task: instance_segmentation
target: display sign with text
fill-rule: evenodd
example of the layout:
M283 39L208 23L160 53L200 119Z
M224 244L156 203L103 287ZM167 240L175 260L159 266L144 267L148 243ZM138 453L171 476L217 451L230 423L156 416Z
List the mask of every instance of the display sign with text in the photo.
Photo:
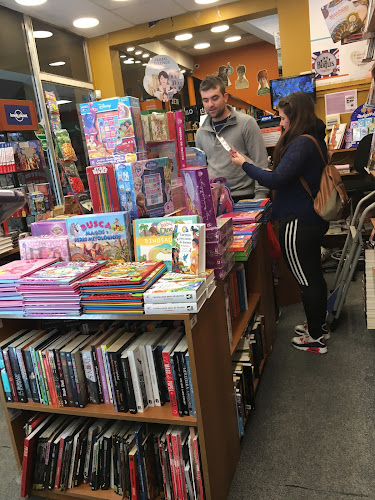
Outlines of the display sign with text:
M13 131L36 130L38 129L38 123L34 101L24 100L14 100L0 99L0 131Z

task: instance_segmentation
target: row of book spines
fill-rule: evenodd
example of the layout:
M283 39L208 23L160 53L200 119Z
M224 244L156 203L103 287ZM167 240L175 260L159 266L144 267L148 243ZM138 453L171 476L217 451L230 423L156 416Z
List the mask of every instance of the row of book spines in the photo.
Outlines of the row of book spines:
M134 358L121 358L115 353L103 352L101 348L91 350L73 354L56 349L49 351L22 351L18 349L0 350L0 356L4 359L6 371L2 370L2 375L6 400L10 402L33 402L60 407L69 406L84 408L89 400L92 404L113 403L116 411L136 413L144 409L143 405L137 405L137 401L151 402L138 383ZM153 387L156 405L161 405L170 399L173 416L196 415L189 355L185 353L177 353L172 356L165 352L160 360L150 354L150 362L153 366L152 374L145 374L148 369L145 365L144 373L148 386ZM163 384L165 376L168 380ZM109 387L114 390L109 393Z
M245 312L248 308L248 302L247 291L246 276L245 269L243 264L237 264L234 269L229 275L227 281L228 284L227 291L228 289L230 310L232 321L236 318L240 312Z

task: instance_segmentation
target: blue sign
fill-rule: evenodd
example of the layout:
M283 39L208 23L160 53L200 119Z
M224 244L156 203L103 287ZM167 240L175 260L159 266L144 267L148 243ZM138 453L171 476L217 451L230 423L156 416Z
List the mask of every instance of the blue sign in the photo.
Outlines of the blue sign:
M260 122L265 122L272 121L274 117L273 115L264 115L260 117Z
M23 105L15 104L17 105L9 104L4 104L4 108L6 119L8 125L32 125L32 118L29 105Z

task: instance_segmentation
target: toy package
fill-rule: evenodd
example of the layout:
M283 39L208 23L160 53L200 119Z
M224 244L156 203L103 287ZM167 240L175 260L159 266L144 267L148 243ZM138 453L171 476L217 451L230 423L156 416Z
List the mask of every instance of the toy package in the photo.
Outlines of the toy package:
M145 141L146 143L151 141L152 139L151 130L150 128L149 115L146 115L142 114L141 117L144 135Z
M31 223L31 232L32 236L54 235L52 236L67 235L66 223L66 219L55 219L53 220L49 220L38 222Z
M104 160L108 163L117 163L117 155L122 155L130 153L143 152L146 150L140 111L139 99L134 97L126 96L126 97L106 99L100 101L81 104L80 108L89 157L91 165L95 165ZM124 161L122 157L119 161Z
M157 141L165 141L169 140L168 126L166 114L162 113L154 113L149 115L149 119L150 127L151 131L152 141L156 142Z
M133 261L133 255L131 237L131 222L129 212L117 212L115 213L74 216L66 220L67 230L69 239L71 258L72 261L100 261L105 260L109 261L122 259L126 261Z
M54 209L53 196L51 188L49 183L44 183L40 184L36 184L36 187L39 192L43 194L46 208L46 210L52 210Z
M147 142L147 151L149 159L166 157L169 159L171 170L171 182L172 186L178 184L178 173L180 169L178 162L178 158L176 146L176 142L173 140L168 141L160 142Z
M21 260L48 259L57 259L60 261L70 261L69 241L67 236L53 236L49 236L31 237L27 237L19 240L19 244Z
M194 147L187 147L186 150L186 162L188 167L202 167L207 166L207 160L206 156L204 152L198 148Z
M75 161L77 160L75 152L72 146L70 137L68 131L65 129L61 129L55 131L56 148L58 157L62 160L67 161Z
M141 261L164 261L169 271L171 270L172 252L172 240L173 234L176 224L194 224L199 222L199 218L196 214L191 216L165 217L142 219L133 220L133 227L135 255L136 260Z
M27 198L29 209L31 215L36 215L41 214L46 212L46 208L43 194L38 192L32 192L34 193L29 193L27 194Z
M118 193L121 210L130 210L132 218L158 217L166 214L173 210L171 196L171 168L168 158L157 158L157 159L117 164L115 168Z
M187 214L198 214L207 226L207 228L216 227L216 213L212 196L208 172L206 167L189 167L181 170L181 178L184 189L186 202Z
M110 164L98 166L90 166L86 168L88 182L93 206L94 213L101 213L116 212L120 210L119 199L118 200L114 165Z

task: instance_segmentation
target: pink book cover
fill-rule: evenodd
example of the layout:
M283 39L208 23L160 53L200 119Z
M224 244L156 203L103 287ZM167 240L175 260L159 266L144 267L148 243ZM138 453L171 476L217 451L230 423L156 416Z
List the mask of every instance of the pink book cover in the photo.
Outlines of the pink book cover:
M104 402L105 404L109 404L110 402L107 384L107 382L104 364L101 346L100 346L96 348L96 352L99 371L103 392L103 396Z
M22 260L33 259L42 259L53 258L62 261L70 261L69 241L68 236L42 236L38 237L29 237L19 240L20 255Z
M206 229L206 243L214 243L222 241L228 234L233 234L233 223L232 218L226 219L219 218L217 221L217 227Z
M22 307L23 303L23 301L21 300L15 300L3 301L4 300L0 301L0 308L9 308Z
M8 281L16 281L57 262L57 259L40 259L38 260L26 260L14 261L4 265L0 267L0 282L4 283Z
M240 212L236 212L228 213L221 215L220 218L232 218L234 224L235 223L247 223L245 222L253 223L257 222L262 216L263 212L260 210L256 210L254 211Z
M181 171L181 178L185 195L187 214L198 214L203 222L205 223L207 228L217 227L216 215L212 195L207 167L189 167L191 168L186 168Z
M84 277L88 274L99 269L103 265L96 262L58 262L45 269L36 272L31 276L27 277L22 280L21 284L28 284L43 285L48 284L61 285L67 285Z
M186 159L185 138L184 122L183 117L183 113L180 109L179 111L175 111L175 120L177 140L178 152L179 161L181 170L187 167Z

